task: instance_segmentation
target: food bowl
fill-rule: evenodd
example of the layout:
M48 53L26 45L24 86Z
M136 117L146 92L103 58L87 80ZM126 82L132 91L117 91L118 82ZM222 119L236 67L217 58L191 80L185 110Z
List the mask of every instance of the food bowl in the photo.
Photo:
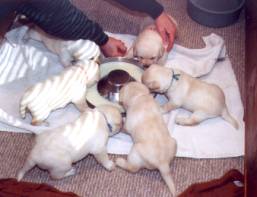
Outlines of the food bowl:
M190 17L194 20L200 24L211 27L224 27L230 25L234 23L238 20L241 11L245 3L245 0L188 0L187 3L187 10Z
M115 106L124 114L125 111L119 102L119 92L122 87L126 84L131 81L137 81L141 82L141 77L143 73L142 66L136 61L132 59L120 58L106 58L101 62L100 67L100 79L97 84L88 89L86 97L88 104L93 107L102 105L107 104Z
M119 92L122 87L129 82L134 81L136 80L128 74L130 73L127 72L127 71L119 69L115 70L112 70L108 75L104 77L99 81L97 85L97 89L101 96L102 96L113 102L119 103Z

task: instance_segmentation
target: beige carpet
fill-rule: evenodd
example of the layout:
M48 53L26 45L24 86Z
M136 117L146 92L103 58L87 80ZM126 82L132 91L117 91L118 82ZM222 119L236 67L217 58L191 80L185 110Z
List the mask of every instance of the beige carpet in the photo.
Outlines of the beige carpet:
M168 189L157 171L142 170L135 174L128 173L120 169L116 169L112 172L107 172L96 162L91 155L76 164L77 171L77 175L58 181L50 180L48 174L44 171L35 168L27 173L24 180L42 183L42 182L50 184L61 190L74 192L84 197L132 196L163 197L170 195ZM207 35L213 32L218 34L224 37L228 51L229 57L231 58L242 96L244 95L244 58L244 42L245 38L244 27L244 15L241 15L239 22L229 27L218 29L209 28L199 25L190 19L186 13L186 0L162 0L161 3L165 5L165 9L175 17L179 24L178 38L176 42L187 47L197 48L198 47L203 47L201 36ZM171 166L171 172L174 178L178 192L181 192L194 182L204 181L222 176L229 169L235 168L243 172L243 157L238 158L216 159L200 159L176 158L174 162ZM72 0L78 7L86 11L89 17L97 21L108 31L115 32L137 34L140 22L144 18L126 13L118 8L103 0ZM17 171L23 164L32 144L33 138L31 135L23 134L0 132L0 178L15 177ZM114 159L118 156L111 156Z

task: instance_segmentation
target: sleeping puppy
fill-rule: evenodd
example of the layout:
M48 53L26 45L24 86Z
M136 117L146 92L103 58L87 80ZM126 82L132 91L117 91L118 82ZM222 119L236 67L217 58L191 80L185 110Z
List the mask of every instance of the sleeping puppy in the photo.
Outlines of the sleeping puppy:
M31 28L28 32L28 36L33 39L44 43L45 46L52 52L58 55L60 59L60 60L64 67L70 66L75 62L82 60L87 60L98 61L98 59L100 55L100 50L98 46L93 42L89 40L85 40L81 39L75 41L71 41L61 40L57 38L51 36L46 33L36 26L35 28Z
M170 173L170 163L175 156L177 148L175 139L170 136L168 129L162 117L161 111L159 106L150 93L146 86L138 82L131 82L121 88L120 95L120 101L124 107L127 115L126 118L124 128L131 136L133 138L134 144L128 156L127 160L119 157L116 161L116 165L131 172L137 172L141 168L154 169L158 169L172 194L175 195L175 188L173 180Z
M161 107L164 113L168 112L174 109L181 107L192 112L192 114L189 118L183 117L176 117L176 123L182 125L195 125L207 119L216 117L221 116L225 120L238 129L238 124L236 120L232 117L228 111L225 101L225 96L221 88L214 84L210 84L200 80L192 77L185 73L179 70L173 69L168 68L157 65L152 65L147 69L146 69L142 76L142 82L152 91L160 93L165 93L169 100L169 101Z
M60 74L49 78L42 82L36 84L27 90L21 99L20 104L20 113L22 118L25 118L26 114L26 110L30 112L32 116L32 120L31 125L37 125L42 124L43 122L53 110L64 107L70 102L74 103L79 110L83 111L87 108L86 99L86 92L87 88L91 86L97 82L100 78L99 67L95 62L91 61L80 61L76 63L76 66L72 66L67 68Z
M106 148L108 136L115 134L119 131L122 126L122 116L117 108L109 105L104 105L93 109L87 108L87 110L81 114L79 118L73 122L55 129L43 132L35 137L35 144L28 157L22 169L18 173L17 179L20 181L26 173L36 165L41 168L49 171L52 179L59 179L76 174L75 170L72 166L72 164L82 159L89 154L93 154L97 161L103 165L107 170L111 170L115 168L115 164L108 157Z
M167 46L164 46L164 44L162 38L158 32L155 25L152 24L145 27L144 28L139 34L132 46L129 50L127 56L127 58L133 58L138 60L144 67L148 67L152 64L157 63L161 65L164 65L166 61L168 54L166 50ZM177 27L177 24L175 20L171 17L171 19Z

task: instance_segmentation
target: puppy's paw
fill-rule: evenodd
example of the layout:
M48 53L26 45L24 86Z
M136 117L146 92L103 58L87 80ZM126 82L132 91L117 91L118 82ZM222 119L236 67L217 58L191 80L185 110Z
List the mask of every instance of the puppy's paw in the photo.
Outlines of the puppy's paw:
M44 126L49 127L50 126L49 122L36 120L34 119L32 119L31 124L31 125L36 126Z
M166 108L165 106L161 106L160 109L162 114L165 114L169 112Z
M177 116L175 120L176 124L183 125L188 125L187 121L188 123L187 119L189 118L179 116L178 117Z
M73 166L65 175L65 177L70 176L72 176L76 174L76 170Z
M124 168L126 166L126 162L127 162L125 159L121 158L117 158L116 161L116 165L122 168Z
M105 166L104 166L107 170L111 171L115 169L116 166L114 162L110 160L111 161L107 162Z
M192 117L176 117L176 121L175 119L176 124L178 124L184 126L193 126L199 124L199 122Z

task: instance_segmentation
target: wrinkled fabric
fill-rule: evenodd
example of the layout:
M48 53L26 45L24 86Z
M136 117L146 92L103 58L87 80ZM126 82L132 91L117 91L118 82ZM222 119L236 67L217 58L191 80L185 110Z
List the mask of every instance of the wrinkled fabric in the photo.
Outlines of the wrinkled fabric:
M244 176L237 170L233 169L233 170L228 171L225 175L218 179L215 179L207 182L201 183L197 183L192 185L177 197L243 197L244 195L244 185L243 187L244 180Z
M45 184L41 184L26 182L19 182L15 179L1 179L0 182L0 196L7 197L56 197L80 197L74 193L70 192L63 192L49 185Z
M216 34L212 34L203 38L206 45L203 49L191 49L175 44L168 57L166 66L180 69L194 76L198 76L205 75L199 79L216 84L221 87L225 94L228 108L233 117L237 119L240 126L239 130L235 130L231 125L219 117L203 121L201 124L194 126L182 126L175 124L175 118L177 114L189 112L180 109L172 111L164 116L166 122L170 133L177 141L178 145L177 157L207 158L219 158L240 156L244 154L244 123L243 119L244 111L239 89L231 63L225 52L224 40ZM42 43L24 39L26 32L26 28L23 27L13 30L6 35L7 41L0 48L0 131L6 131L35 133L39 133L48 129L53 129L76 119L80 113L71 103L64 108L52 112L47 120L50 126L34 126L30 124L31 120L31 116L27 114L26 119L22 119L19 113L19 101L25 91L28 87L53 75L60 73L63 68L58 61L56 55L48 51ZM122 132L109 138L107 149L108 153L117 154L128 154L133 143L129 135ZM117 34L107 34L123 41L129 49L136 37L131 35ZM162 96L158 96L156 101L165 102Z

